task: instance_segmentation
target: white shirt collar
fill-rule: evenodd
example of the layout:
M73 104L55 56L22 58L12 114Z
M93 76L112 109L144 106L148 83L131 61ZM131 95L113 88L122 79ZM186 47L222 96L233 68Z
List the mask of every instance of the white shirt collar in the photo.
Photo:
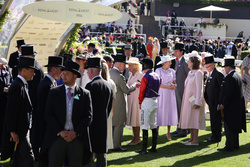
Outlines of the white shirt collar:
M46 75L51 81L53 84L55 81L55 80L51 75L47 74Z
M236 71L234 69L232 70L228 73L228 76L231 72Z
M96 78L101 77L100 75L96 75L98 76L94 76L91 81L92 81Z
M119 69L118 68L114 66L113 69L115 69L119 71Z
M18 49L17 51L20 57L21 53Z
M74 93L76 85L76 83L70 88L72 88L71 91L74 95ZM68 90L66 90L70 87L66 85L65 86L66 94Z
M16 76L21 79L24 84L28 84L26 80L20 75Z

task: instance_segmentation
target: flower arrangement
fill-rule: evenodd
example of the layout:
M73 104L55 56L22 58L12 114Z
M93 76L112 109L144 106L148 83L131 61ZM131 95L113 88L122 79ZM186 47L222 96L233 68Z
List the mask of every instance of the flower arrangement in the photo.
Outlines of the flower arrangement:
M137 17L133 14L132 14L130 9L128 10L129 12L130 17L135 18Z

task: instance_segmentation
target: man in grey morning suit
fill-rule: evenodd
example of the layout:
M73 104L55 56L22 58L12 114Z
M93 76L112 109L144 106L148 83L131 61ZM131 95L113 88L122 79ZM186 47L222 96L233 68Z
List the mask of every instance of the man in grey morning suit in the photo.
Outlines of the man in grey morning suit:
M126 103L127 94L134 91L136 88L136 83L129 87L126 83L124 76L121 74L124 70L126 68L125 63L126 65L126 56L118 55L116 56L115 57L115 62L114 67L110 72L111 79L115 82L117 89L116 97L114 105L112 122L113 128L113 141L114 147L113 151L126 151L126 149L123 149L121 146L123 131L124 121L125 123L126 117L126 112L127 108Z
M183 43L176 43L175 48L175 55L177 58L175 65L176 75L176 80L177 86L175 90L176 96L177 106L178 116L178 120L180 117L181 108L182 102L182 98L184 90L184 83L189 71L189 69L187 64L185 61L184 54L185 50L184 45ZM187 131L185 130L181 130L178 128L176 129L178 130L172 133L176 137L184 137L187 135Z

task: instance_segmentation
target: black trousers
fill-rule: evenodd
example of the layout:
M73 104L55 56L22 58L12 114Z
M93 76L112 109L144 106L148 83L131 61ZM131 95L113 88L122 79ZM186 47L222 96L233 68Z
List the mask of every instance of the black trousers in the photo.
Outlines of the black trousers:
M77 138L70 142L66 142L62 137L58 137L57 139L52 145L49 150L48 156L49 162L49 167L62 167L64 162L67 160L68 164L68 166L77 167L82 167L83 155L83 143Z
M229 128L226 122L224 124L225 129L226 141L226 148L232 150L239 149L239 133L235 132L234 132L231 130Z
M95 153L95 156L97 160L96 161L96 167L107 167L107 153Z
M31 145L30 140L30 132L29 130L25 137L20 137L19 135L19 143L17 147L16 154L16 166L19 167L33 167L34 165L34 156Z
M210 114L210 122L211 126L212 136L211 138L216 139L214 140L220 141L221 139L222 123L221 124L222 117L221 119L221 114L218 110L217 112L217 109L209 106Z

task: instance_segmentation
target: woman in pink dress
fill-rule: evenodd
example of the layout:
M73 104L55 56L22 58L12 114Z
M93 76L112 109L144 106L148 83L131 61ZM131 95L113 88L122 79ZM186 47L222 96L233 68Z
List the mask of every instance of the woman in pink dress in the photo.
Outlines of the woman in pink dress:
M162 68L158 68L157 67L156 72L160 77L162 81L159 91L160 96L158 98L157 120L157 126L168 126L167 139L171 141L170 130L171 126L177 126L178 122L177 108L176 101L175 91L176 85L176 79L175 72L171 67L170 69L171 61L172 60L176 58L172 58L169 56L162 56L160 61L157 65L163 64Z
M204 100L203 93L203 74L201 70L200 71L201 59L197 51L193 51L193 52L189 54L188 65L188 67L190 70L187 77L185 81L185 85L182 103L180 119L179 126L182 129L190 129L190 132L191 136L189 140L185 142L183 142L183 144L188 145L199 145L198 140L198 130L205 130L205 114L203 108L204 108L203 104Z
M139 98L138 100L139 94L139 86L135 91L130 93L127 97L128 107L128 112L127 116L126 125L131 126L132 126L133 130L133 138L129 145L136 145L140 143L141 142L140 138L140 134L141 112L139 106ZM129 86L133 85L136 82L141 81L142 77L143 79L143 74L139 71L141 71L141 64L139 63L139 59L134 57L131 57L127 62L129 66L130 75L127 83L128 83Z

